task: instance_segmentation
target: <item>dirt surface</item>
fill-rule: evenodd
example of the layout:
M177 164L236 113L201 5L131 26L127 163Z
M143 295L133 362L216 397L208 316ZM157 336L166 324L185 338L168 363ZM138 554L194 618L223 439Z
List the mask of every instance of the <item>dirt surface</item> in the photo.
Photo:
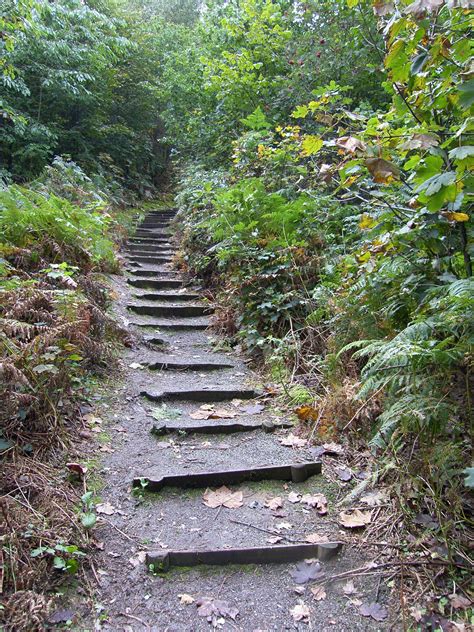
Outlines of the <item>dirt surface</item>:
M261 430L262 421L286 422L256 376L235 352L216 351L209 331L191 326L208 324L208 317L138 316L130 311L129 304L173 306L186 304L185 294L191 293L190 304L199 304L194 295L201 293L198 286L138 288L129 284L127 280L181 279L168 262L162 265L134 264L132 260L128 277L113 278L116 296L115 314L132 332L137 343L123 354L121 376L98 400L95 414L101 418L97 457L101 503L106 506L95 535L102 550L95 565L96 597L95 613L84 614L84 623L76 628L110 631L194 631L216 629L244 631L321 630L357 631L389 629L389 618L379 622L359 614L361 604L388 601L388 587L370 577L353 576L354 592L345 595L347 578L321 583L297 584L292 576L297 564L206 566L173 569L158 576L150 572L144 560L146 551L223 549L231 547L273 546L305 542L307 537L316 534L324 541L349 540L338 524L336 503L348 490L325 477L325 462L322 473L299 483L280 481L246 482L230 486L232 492L242 491L242 506L233 509L207 507L202 500L205 489L166 488L156 494L132 485L132 479L217 470L228 470L315 461L310 446L288 447L281 443L293 431L286 429L268 433ZM255 389L258 398L215 402L213 408L235 416L208 420L191 418L206 411L200 401L153 402L141 394L197 390L211 391ZM369 562L372 552L346 544L336 558L320 564L327 579ZM184 429L201 424L228 425L237 422L259 427L245 432L214 434L175 432L156 437L150 429L168 424ZM290 493L326 495L329 510L325 516L302 502L291 503ZM149 365L164 363L224 363L228 368L150 370ZM201 616L196 603L205 596L225 603L214 617ZM312 591L321 585L326 596L318 601ZM282 505L274 510L266 505L278 496ZM134 240L132 257L139 252L139 239ZM298 607L302 607L305 617L297 622ZM262 405L258 410L244 408L257 403ZM170 244L164 243L156 246L168 251ZM147 253L150 248L150 233L147 229ZM159 226L153 231L160 236L164 230ZM156 300L149 299L152 293L160 293Z

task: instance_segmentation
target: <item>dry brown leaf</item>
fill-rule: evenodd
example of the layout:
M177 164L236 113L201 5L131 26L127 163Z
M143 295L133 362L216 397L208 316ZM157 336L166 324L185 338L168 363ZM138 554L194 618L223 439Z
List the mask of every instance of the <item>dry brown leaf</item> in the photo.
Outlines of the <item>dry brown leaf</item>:
M398 180L400 176L400 169L394 164L381 158L370 158L365 161L367 168L373 177L376 183L388 184L394 180Z
M146 552L144 551L139 551L136 556L129 558L129 563L134 567L136 567L145 562L146 558Z
M451 606L455 609L466 609L470 607L472 603L472 601L468 598L462 595L452 594L454 595L450 595L450 600Z
M348 596L353 595L358 593L357 589L356 589L353 581L349 579L344 585L342 589L343 593Z
M189 605L195 602L195 600L191 595L184 593L182 593L177 595L181 604L185 605Z
M293 504L300 502L301 498L301 494L293 491L289 493L288 497L288 501Z
M382 491L374 491L368 493L361 497L360 501L371 507L378 506L385 503L388 499L386 493Z
M290 610L290 614L291 614L295 622L308 620L310 615L310 611L307 605L302 602L300 602Z
M354 137L348 136L338 138L334 144L340 148L350 153L354 153L359 150L360 151L366 151L366 144L362 141Z
M266 541L270 544L276 544L282 541L284 539L280 536L269 536Z
M115 514L115 509L112 504L108 503L100 503L96 505L96 512L100 514L111 515Z
M319 514L323 515L327 514L327 501L326 497L322 494L318 493L313 495L309 494L304 494L301 499L301 503L305 504L313 508L316 508Z
M203 495L203 501L205 505L211 508L215 508L223 506L230 509L241 507L243 504L243 492L239 491L233 492L225 486L223 486L215 490L207 489L206 490Z
M325 590L323 586L315 586L310 589L312 594L315 601L321 601L326 599L327 595Z
M293 525L290 523L284 521L282 522L277 524L276 527L279 530L289 530L293 528Z
M275 498L267 499L264 504L265 506L266 507L272 510L276 510L282 507L283 505L282 498L280 497L273 497Z
M317 421L319 416L318 411L312 407L307 405L303 405L295 409L295 413L300 421Z
M305 541L309 543L316 544L322 543L329 542L329 538L325 535L322 535L317 533L313 533L305 536Z
M341 512L339 515L339 520L341 525L347 528L359 528L364 527L371 522L372 512L370 511L361 511L358 509L356 509L351 512Z
M291 433L284 437L280 438L280 443L285 446L301 448L307 445L307 440L297 436Z

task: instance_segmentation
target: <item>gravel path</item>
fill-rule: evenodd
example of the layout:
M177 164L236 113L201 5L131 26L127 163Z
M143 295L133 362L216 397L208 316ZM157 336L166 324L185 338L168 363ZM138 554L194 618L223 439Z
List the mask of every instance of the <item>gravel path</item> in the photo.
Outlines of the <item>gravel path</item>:
M153 493L147 490L146 481L172 475L183 477L195 473L227 471L314 462L310 448L284 445L292 429L277 425L291 421L280 414L256 377L237 354L213 350L211 337L207 330L209 305L200 299L200 287L186 284L177 272L170 270L174 247L166 225L174 213L158 211L151 213L130 243L127 278L115 277L116 314L139 342L124 353L122 375L98 401L97 412L102 419L100 448L101 500L106 511L96 536L103 545L96 574L98 586L96 629L117 632L149 630L194 632L216 628L246 632L294 630L386 630L389 625L361 616L359 605L387 599L387 588L370 577L354 577L354 592L348 596L347 579L324 584L321 592L317 581L298 585L293 577L298 561L281 564L237 564L173 567L162 573L151 573L145 559L148 552L225 550L236 548L293 546L294 552L309 541L337 542L344 538L337 521L336 499L342 495L338 485L325 479L324 471L298 483L286 480L250 480L228 485L238 506L211 508L202 502L206 488L190 488L185 477L178 485ZM346 544L337 555L319 565L326 578L355 568L370 560ZM293 502L300 495L325 494L329 510L324 516L305 502ZM145 314L129 306L148 306ZM132 489L132 480L138 479L143 483ZM200 425L207 427L207 432L195 432ZM239 432L226 432L237 423Z

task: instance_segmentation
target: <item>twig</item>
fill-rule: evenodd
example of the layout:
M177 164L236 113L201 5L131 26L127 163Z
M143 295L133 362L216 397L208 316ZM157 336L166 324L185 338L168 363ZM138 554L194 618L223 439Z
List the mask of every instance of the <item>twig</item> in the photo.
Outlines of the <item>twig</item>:
M121 616L127 617L136 621L137 621L143 625L148 629L151 629L150 625L140 618L134 615L123 612L119 612L121 613L117 613Z
M119 528L110 521L108 520L104 517L102 517L103 520L112 527L123 536L133 543L138 542L138 540L136 539L134 539L129 536Z

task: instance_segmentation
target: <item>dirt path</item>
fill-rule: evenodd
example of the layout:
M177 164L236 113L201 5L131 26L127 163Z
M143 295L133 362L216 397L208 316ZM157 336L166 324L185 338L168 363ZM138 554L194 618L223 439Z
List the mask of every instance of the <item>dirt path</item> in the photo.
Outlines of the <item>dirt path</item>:
M324 584L322 593L317 582L297 583L293 575L300 559L300 573L318 571L315 561L308 565L303 559L321 557L320 570L328 577L360 566L368 560L345 544L339 553L336 543L342 538L334 503L342 495L339 487L318 473L308 477L300 468L293 468L293 478L307 479L293 483L289 466L273 475L291 480L265 480L268 471L249 474L248 470L270 466L288 466L317 461L309 448L283 445L292 431L280 425L289 422L276 413L271 397L265 397L258 381L238 355L213 351L207 330L210 307L199 299L199 288L187 286L170 265L174 249L166 226L174 213L159 211L150 214L128 245L129 269L127 279L117 279L117 313L142 341L123 358L125 378L107 393L107 404L98 405L104 424L101 460L103 525L96 532L104 547L95 573L98 586L96 629L111 631L201 631L213 627L239 631L322 630L356 631L389 629L386 622L379 623L358 613L361 604L385 600L386 586L370 577L354 577L354 591L348 595L347 579ZM228 479L235 508L209 507L202 501L206 487L217 489ZM239 552L224 565L192 565L198 558L196 552L219 550L218 557L230 549L259 548L245 555ZM324 494L329 502L326 516L300 498L304 495ZM280 555L285 547L286 563L252 564L248 562ZM160 558L170 569L155 575L146 567L153 563L157 571ZM194 481L193 487L192 475L211 471L209 480ZM169 486L162 476L178 476ZM202 598L210 599L199 610L197 605ZM230 564L243 558L245 564ZM216 419L195 419L209 415ZM192 553L183 559L184 550ZM162 490L149 491L154 485Z

